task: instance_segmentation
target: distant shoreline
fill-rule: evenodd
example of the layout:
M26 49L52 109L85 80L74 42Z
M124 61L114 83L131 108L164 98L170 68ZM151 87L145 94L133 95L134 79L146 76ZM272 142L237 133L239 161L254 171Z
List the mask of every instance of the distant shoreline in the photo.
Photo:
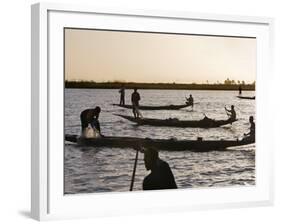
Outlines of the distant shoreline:
M111 82L105 82L99 83L95 82L77 81L65 81L65 88L71 88L94 89L118 89L122 87L123 84L126 89L131 89L136 88L141 89L174 90L228 90L232 90L230 91L237 90L237 92L240 85L243 91L255 91L255 85L253 84L197 84L188 84L166 83L137 83L129 82L131 83Z

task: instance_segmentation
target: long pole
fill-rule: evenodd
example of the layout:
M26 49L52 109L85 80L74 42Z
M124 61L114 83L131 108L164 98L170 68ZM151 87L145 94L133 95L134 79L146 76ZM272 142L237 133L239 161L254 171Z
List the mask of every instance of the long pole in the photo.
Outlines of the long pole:
M134 181L135 177L136 167L137 166L138 154L139 150L137 148L136 152L136 156L135 159L133 172L131 181L130 190L131 192L133 189Z

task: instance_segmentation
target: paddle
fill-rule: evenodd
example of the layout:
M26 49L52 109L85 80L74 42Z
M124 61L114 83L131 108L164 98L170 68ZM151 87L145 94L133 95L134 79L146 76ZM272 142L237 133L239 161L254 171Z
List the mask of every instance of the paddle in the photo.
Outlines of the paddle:
M134 182L136 169L138 158L138 153L139 151L137 147L136 150L136 155L134 165L132 177L131 181L130 190L131 192L133 189Z
M225 108L225 111L228 117L232 116L229 114L227 109L226 108L226 104L224 108Z

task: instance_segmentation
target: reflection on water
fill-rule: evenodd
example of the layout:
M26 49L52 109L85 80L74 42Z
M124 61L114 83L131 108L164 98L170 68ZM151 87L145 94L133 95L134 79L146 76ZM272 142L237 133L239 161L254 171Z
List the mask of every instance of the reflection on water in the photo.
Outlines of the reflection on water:
M79 115L82 110L99 105L102 109L100 120L103 135L133 136L155 138L196 139L201 136L205 139L234 139L241 138L244 133L249 131L249 124L248 119L250 115L255 115L255 100L243 100L236 97L237 91L195 91L173 90L139 90L141 97L140 103L144 105L158 105L181 104L185 103L185 97L192 93L195 103L193 111L189 108L170 111L142 111L143 116L162 119L173 117L183 120L202 119L205 113L208 117L216 119L228 119L223 106L230 107L231 104L235 105L238 121L230 125L212 129L139 126L112 114L119 113L131 116L133 111L110 105L119 102L118 90L86 89L65 89L65 134L80 134L80 124ZM248 185L255 185L255 145L238 147L224 151L218 151L198 153L186 151L182 152L160 152L160 157L169 163L179 188ZM65 178L65 193L84 193L116 191L120 192L129 190L135 155L135 151L131 149L108 148L100 147L101 148L79 146L65 142L65 151L64 172ZM134 190L142 190L142 180L149 172L145 170L142 153L139 157L135 180ZM130 102L131 90L126 90L126 102ZM245 95L253 96L255 92L245 92Z

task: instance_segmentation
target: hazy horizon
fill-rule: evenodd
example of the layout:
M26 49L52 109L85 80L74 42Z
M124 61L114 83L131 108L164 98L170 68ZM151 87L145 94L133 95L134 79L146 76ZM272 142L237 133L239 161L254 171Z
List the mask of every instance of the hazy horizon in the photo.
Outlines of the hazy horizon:
M254 83L256 75L256 38L223 37L174 34L130 32L95 30L65 29L65 80L69 81L73 81L118 82L166 83L208 83L221 83L228 78L235 81L239 80L248 83Z

